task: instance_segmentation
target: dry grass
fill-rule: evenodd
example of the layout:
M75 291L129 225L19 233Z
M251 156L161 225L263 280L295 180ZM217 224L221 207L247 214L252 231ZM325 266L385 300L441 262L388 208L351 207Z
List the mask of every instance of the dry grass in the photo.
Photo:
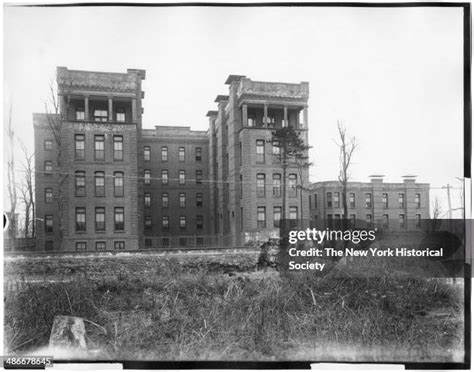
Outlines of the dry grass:
M350 278L339 275L330 275L320 278L307 274L280 277L273 272L234 275L210 274L205 271L190 274L178 266L171 264L139 277L120 271L113 279L109 275L93 280L81 277L75 282L30 285L13 296L8 296L5 303L5 347L12 352L24 352L47 344L54 315L74 315L86 319L87 341L97 359L135 360L360 360L460 362L459 350L463 350L463 305L461 292L436 280L429 281L421 278L400 278L386 274L382 281L371 278Z

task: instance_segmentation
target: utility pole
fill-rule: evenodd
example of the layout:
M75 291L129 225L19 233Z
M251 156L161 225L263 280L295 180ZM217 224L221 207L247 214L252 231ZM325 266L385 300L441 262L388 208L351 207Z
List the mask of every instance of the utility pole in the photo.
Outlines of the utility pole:
M448 182L447 186L443 186L442 188L447 189L448 203L448 210L449 224L448 224L452 231L452 211L451 200L450 191L451 187L449 183Z

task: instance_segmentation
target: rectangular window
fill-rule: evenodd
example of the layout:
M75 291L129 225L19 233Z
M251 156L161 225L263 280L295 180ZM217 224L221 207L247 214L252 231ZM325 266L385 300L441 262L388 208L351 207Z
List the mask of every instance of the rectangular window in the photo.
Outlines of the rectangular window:
M336 208L340 208L340 193L338 192L334 192L334 207Z
M198 230L203 229L203 216L201 215L197 215L196 218L196 227Z
M104 197L105 195L105 173L103 172L95 172L95 196L100 197Z
M180 230L181 229L186 229L186 216L180 216L179 221Z
M278 140L274 140L272 143L272 151L273 155L280 155L280 142Z
M402 209L405 207L405 195L403 193L399 193L399 199L398 197L399 204L399 208Z
M117 250L124 250L125 248L125 242L123 241L115 241L114 244L114 249Z
M168 208L169 198L168 193L162 193L162 207L164 208Z
M114 149L114 154L113 156L114 160L119 161L123 160L124 156L123 147L123 136L115 136L113 137L114 145L113 143Z
M106 242L104 241L97 241L95 244L95 249L99 251L105 251L106 249Z
M264 207L257 207L257 228L265 228L266 226L266 208Z
M162 146L161 149L161 160L163 161L167 161L168 159L168 148L166 146Z
M239 165L242 165L243 158L242 147L242 142L239 142Z
M87 242L76 242L76 251L87 251Z
M328 208L332 208L332 194L331 192L327 192L326 197L327 202L327 206Z
M318 195L316 194L314 194L314 208L317 208L318 206Z
M298 218L298 207L294 206L290 207L289 208L289 213L290 227L296 227Z
M327 217L327 224L329 228L332 228L333 226L333 221L332 214L328 214Z
M163 185L167 185L168 183L168 170L162 170L162 174L161 179Z
M81 231L86 231L86 209L81 207L82 208L76 208L76 231L80 232Z
M76 171L75 174L75 196L80 197L84 196L86 195L85 184L85 172L83 171Z
M276 228L280 227L281 223L282 211L282 207L273 207L273 224Z
M183 147L179 147L178 152L178 158L179 162L185 162L185 148Z
M289 190L289 196L292 197L296 197L297 195L297 175L295 174L289 174L289 184L288 182Z
M349 196L349 207L351 208L355 208L355 193L350 193Z
M151 159L151 148L149 146L145 146L144 149L144 160L146 161L150 161Z
M151 183L151 171L149 170L144 170L144 184L146 185L150 185Z
M280 197L281 195L281 174L273 174L273 183L272 192L274 197Z
M180 193L179 196L179 206L182 208L186 207L186 194L184 193Z
M341 218L340 214L336 214L334 215L335 223L335 228L340 229L341 227Z
M46 215L45 218L45 233L48 234L49 234L53 233L53 216L51 215Z
M421 206L421 195L418 193L416 193L415 196L415 208L420 208Z
M80 121L85 120L85 112L84 107L76 107L75 116L76 116L76 120Z
M367 214L366 217L366 223L368 228L372 227L372 216L371 214Z
M201 193L196 193L196 207L202 207L203 203L203 194Z
M75 159L78 160L84 160L85 158L85 135L83 134L76 134L75 137Z
M265 141L263 140L256 140L256 162L259 163L265 163Z
M122 172L115 172L114 175L114 196L119 197L123 197L124 195L124 176Z
M96 109L95 111L94 109L94 121L99 122L107 122L108 116L108 111L106 110L100 110Z
M51 151L53 147L53 142L50 140L45 140L44 143L44 150L47 151Z
M366 208L372 208L372 194L370 193L366 193L365 197L366 201Z
M123 231L124 229L124 208L122 207L116 207L114 210L114 230L119 231Z
M152 226L152 220L151 216L145 216L145 229L150 230L151 230Z
M104 135L95 135L94 140L94 151L95 160L105 160L105 139Z
M169 228L169 216L163 216L162 219L162 229L164 230L168 230Z
M382 196L382 202L383 208L388 209L388 195L387 193L383 193Z
M421 214L417 214L415 215L416 221L416 227L419 228L421 227Z
M250 127L254 127L256 124L256 118L254 117L248 117L247 120L247 126Z
M260 173L258 174L257 175L257 188L256 186L257 193L257 197L265 197L265 174L261 173Z
M45 203L48 204L52 203L53 201L53 189L51 188L46 188L45 191Z
M44 171L45 175L51 175L53 170L52 167L52 161L45 161L44 164Z
M179 183L180 185L184 185L185 183L185 170L180 170L179 173Z
M96 231L105 231L105 208L101 207L99 207L95 209L95 227Z
M400 214L399 216L399 220L400 228L404 228L405 226L405 216L404 214Z
M196 170L196 184L202 184L202 170Z
M165 247L169 247L170 243L169 238L163 238L162 241L162 246Z
M240 192L240 199L242 199L243 195L243 177L244 176L240 175L240 180L239 184Z
M149 193L145 193L144 198L144 207L146 208L150 208L151 206L151 194Z
M355 228L356 226L356 215L354 214L350 214L350 226L351 228Z
M195 152L195 158L197 162L200 162L202 159L202 148L200 147L196 147Z
M383 217L383 228L387 229L389 226L389 216L388 214L384 214Z
M116 117L116 121L119 122L125 122L125 109L123 108L117 108Z

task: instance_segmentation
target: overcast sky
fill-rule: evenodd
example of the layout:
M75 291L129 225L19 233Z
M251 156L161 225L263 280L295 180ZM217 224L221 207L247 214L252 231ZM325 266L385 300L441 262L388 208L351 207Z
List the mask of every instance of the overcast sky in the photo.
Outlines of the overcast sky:
M4 14L4 87L5 107L12 103L14 124L18 135L33 149L32 112L44 112L44 101L48 96L48 86L57 66L65 66L70 69L123 72L128 68L146 69L144 128L151 128L156 125L185 125L197 130L207 130L206 112L216 108L214 101L217 94L229 94L224 82L229 74L247 75L251 80L293 82L308 81L310 86L309 115L311 158L315 165L310 172L312 181L336 179L338 174L337 121L342 121L359 142L351 174L354 181L367 181L370 174L384 174L386 181L400 181L403 175L416 174L419 182L427 182L436 188L449 183L459 186L455 177L463 177L463 48L461 8L365 8L297 7L233 8L185 7L151 8L102 7L32 8L6 7ZM454 208L460 203L457 190L453 199ZM443 195L446 191L434 189L432 195Z

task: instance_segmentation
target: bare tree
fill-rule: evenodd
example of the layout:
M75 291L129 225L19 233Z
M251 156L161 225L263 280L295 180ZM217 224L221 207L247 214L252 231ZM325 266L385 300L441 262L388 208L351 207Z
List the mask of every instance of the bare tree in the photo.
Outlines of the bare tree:
M431 222L430 227L432 232L437 231L439 228L441 224L440 218L442 214L442 209L440 201L438 196L436 196L433 201L431 206L432 214Z
M347 229L348 214L347 197L347 185L350 178L349 170L352 163L352 159L354 152L358 146L356 138L354 136L350 137L347 135L345 126L339 121L337 122L339 138L339 142L336 142L339 148L339 161L340 167L338 179L341 184L342 188L343 217L343 223L342 228Z
M309 162L309 158L307 155L307 151L311 146L305 146L307 147L304 153L297 153L294 158L295 164L298 171L298 175L300 182L296 187L300 190L299 194L300 198L300 217L302 222L304 216L303 211L303 192L309 192L310 188L304 184L304 179L303 175L305 170L309 169L313 164L312 162Z
M10 236L13 241L12 247L15 247L15 243L17 223L16 218L17 194L15 176L14 142L15 134L13 129L12 118L12 106L10 102L8 118L7 137L9 141L7 174L8 180L8 190L10 201Z
M53 172L53 176L57 185L57 194L55 198L57 206L58 216L59 248L61 249L63 242L64 230L64 226L63 222L64 218L65 202L65 194L66 182L68 179L69 173L64 170L63 163L64 162L62 136L63 136L63 122L61 114L57 88L53 79L50 83L49 99L45 103L45 109L47 120L47 124L50 131L53 136L55 152L55 170Z
M25 209L24 222L24 237L26 238L35 236L35 223L34 225L35 216L34 183L33 185L34 175L34 154L29 152L24 143L20 140L20 146L24 155L25 159L23 166L24 175L19 188L21 194L20 199L24 205ZM30 233L30 225L31 227L31 236Z

